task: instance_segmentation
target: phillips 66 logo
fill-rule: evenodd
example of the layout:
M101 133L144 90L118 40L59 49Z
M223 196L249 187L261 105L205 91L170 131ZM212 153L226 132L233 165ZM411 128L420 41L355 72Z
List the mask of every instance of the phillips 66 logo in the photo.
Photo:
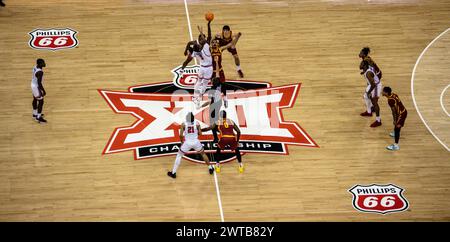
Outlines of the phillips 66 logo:
M373 184L368 186L360 185L356 185L348 191L353 194L353 206L356 210L364 212L369 212L385 214L393 212L400 212L406 210L409 206L408 202L402 193L405 190L393 184L381 185Z
M193 89L196 82L198 78L199 67L200 66L197 65L193 66L186 66L183 73L181 73L181 66L179 66L171 70L172 74L174 74L173 84L177 86L177 87L185 89ZM208 86L212 85L208 82Z
M76 31L69 28L63 29L36 29L29 33L31 37L29 42L29 46L35 49L41 49L54 50L52 51L63 49L76 47L78 45L78 41L75 36L77 33Z

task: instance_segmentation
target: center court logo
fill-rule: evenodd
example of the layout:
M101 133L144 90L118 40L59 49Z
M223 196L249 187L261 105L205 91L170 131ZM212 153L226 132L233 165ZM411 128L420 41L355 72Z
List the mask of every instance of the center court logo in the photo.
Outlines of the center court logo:
M174 79L170 82L159 83L129 87L128 92L120 91L98 90L114 112L132 115L138 120L131 125L115 129L102 153L106 154L132 150L136 159L173 155L178 152L180 144L179 127L188 112L192 112L203 128L209 126L209 107L195 109L192 100L193 86L197 78L198 66L190 66L182 75L179 71L179 67L173 69ZM314 147L319 147L296 122L284 120L282 110L294 106L300 87L300 83L274 87L267 82L227 80L227 93L228 105L226 109L228 116L240 126L241 134L239 147L242 153L255 153L288 154L287 145L294 145ZM215 154L216 144L212 143L213 137L212 132L208 131L199 137L207 153L211 155ZM234 152L225 151L221 158L220 162L227 162L235 159ZM203 163L202 159L197 154L191 153L185 156L188 160ZM208 95L204 95L205 102Z

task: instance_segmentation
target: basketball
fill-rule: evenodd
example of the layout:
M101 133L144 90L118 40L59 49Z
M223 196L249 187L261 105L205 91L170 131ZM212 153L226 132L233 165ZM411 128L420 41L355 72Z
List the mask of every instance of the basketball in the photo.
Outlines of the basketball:
M205 19L208 21L212 21L214 18L214 14L210 12L207 12L205 15Z

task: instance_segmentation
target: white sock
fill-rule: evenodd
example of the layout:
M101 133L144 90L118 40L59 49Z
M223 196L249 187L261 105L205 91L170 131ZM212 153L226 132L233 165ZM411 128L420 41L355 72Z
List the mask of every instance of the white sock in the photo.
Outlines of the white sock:
M381 118L382 117L378 116L376 117L376 121L381 122Z
M394 143L395 146L398 146L398 143Z
M364 100L366 104L367 113L371 113L372 111L371 109L373 105L372 104L371 100L364 95Z
M181 159L183 155L182 156L181 152L178 152L176 157L172 171L172 174L175 174L181 162Z
M236 66L237 71L241 70L240 64L239 66Z
M35 109L33 109L33 115L37 115L37 110Z
M41 113L37 113L37 118L40 118L41 117Z

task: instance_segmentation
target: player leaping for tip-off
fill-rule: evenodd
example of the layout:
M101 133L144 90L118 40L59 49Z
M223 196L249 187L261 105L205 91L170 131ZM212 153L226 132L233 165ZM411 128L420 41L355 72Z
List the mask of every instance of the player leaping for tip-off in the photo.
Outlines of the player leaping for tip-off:
M225 46L232 42L240 33L236 34L238 35L233 35L230 26L226 25L224 25L222 29L222 33L216 35L217 40L218 38L221 46ZM243 78L244 76L240 66L240 61L235 44L231 44L233 45L227 48L227 49L232 55L234 59L236 67L237 72L240 78Z
M212 79L213 70L212 57L210 49L211 34L211 30L210 25L211 21L208 21L208 36L206 37L202 32L200 27L199 27L200 34L197 41L189 42L187 46L185 51L186 59L182 65L181 70L181 74L183 74L185 68L189 63L195 57L200 64L200 69L198 75L198 79L194 86L194 94L193 101L198 109L201 103L202 97L205 92L207 88L208 82ZM192 49L192 53L189 49L190 45Z
M236 45L237 42L241 36L241 35L240 31L237 35L231 42L224 46L220 46L220 39L216 38L212 39L211 42L211 48L213 60L213 78L218 77L220 78L221 87L221 91L224 96L224 102L225 108L227 108L226 87L226 80L222 65L222 52L226 49L228 49Z

